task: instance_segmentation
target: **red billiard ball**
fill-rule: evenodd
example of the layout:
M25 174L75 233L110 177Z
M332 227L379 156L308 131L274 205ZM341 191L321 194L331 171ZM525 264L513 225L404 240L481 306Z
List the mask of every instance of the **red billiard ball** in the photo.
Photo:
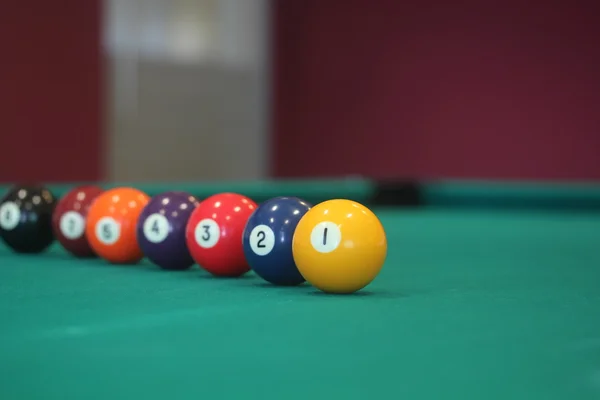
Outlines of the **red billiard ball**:
M68 252L77 257L94 257L96 255L91 248L85 233L87 216L91 203L104 191L99 187L91 185L77 187L68 192L65 196L60 199L55 208L52 217L52 225L55 236L59 242Z
M248 197L235 193L221 193L209 197L201 202L191 215L186 227L186 242L191 255L195 261L204 269L216 276L238 277L244 274L250 270L250 266L246 260L243 249L242 237L246 223L251 215L257 207L256 203Z

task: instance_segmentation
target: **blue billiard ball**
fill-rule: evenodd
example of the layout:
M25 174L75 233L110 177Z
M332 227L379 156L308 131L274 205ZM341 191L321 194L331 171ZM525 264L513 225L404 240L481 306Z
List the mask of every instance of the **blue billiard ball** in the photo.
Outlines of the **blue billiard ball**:
M138 243L144 255L153 263L166 270L184 270L190 268L194 262L187 247L185 234L187 222L200 201L187 192L164 192L153 197L144 208L137 222L136 235Z
M288 286L298 285L304 282L304 278L297 269L292 252L292 241L296 226L312 205L303 200L295 197L276 197L261 204L250 217L245 227L242 240L245 257L251 268L259 277L275 285Z

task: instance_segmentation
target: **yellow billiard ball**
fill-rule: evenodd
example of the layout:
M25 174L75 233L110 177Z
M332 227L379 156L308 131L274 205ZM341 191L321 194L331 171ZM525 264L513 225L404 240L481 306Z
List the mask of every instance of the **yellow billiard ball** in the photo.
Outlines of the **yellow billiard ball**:
M383 226L375 214L365 206L354 201L343 199L334 199L317 204L304 215L296 227L292 243L293 256L298 269L307 282L323 292L343 294L352 293L360 290L372 282L382 269L387 253L387 240Z

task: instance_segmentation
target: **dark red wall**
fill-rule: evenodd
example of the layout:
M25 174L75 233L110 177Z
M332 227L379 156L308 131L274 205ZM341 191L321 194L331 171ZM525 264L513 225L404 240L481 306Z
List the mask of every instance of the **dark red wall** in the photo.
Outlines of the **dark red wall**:
M101 177L102 138L101 97L102 81L100 0L68 0L58 1L37 0L33 1L9 1L2 3L0 14L0 182L11 182L24 180L44 181L95 180Z
M542 179L600 179L600 7L591 1L488 2L484 1L304 0L275 2L274 171L277 176L333 175L358 173L380 177Z

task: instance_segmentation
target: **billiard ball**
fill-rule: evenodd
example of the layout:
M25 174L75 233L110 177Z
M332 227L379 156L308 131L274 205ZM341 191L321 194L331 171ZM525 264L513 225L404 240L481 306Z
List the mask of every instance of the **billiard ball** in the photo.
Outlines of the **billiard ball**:
M383 226L375 214L365 206L354 201L343 199L334 199L317 204L306 213L298 224L293 238L292 251L298 269L309 284L326 293L352 293L360 290L372 282L382 269L387 253L387 240Z
M306 201L295 197L277 197L260 204L250 217L246 225L243 236L244 253L251 268L259 277L273 284L291 286L300 284L305 281L295 264L292 252L292 240L297 224L311 207Z
M229 277L238 277L248 272L250 268L245 258L242 243L242 235L248 219L258 205L248 197L235 193L219 193L202 200L190 217L186 229L186 242L193 259L205 270L216 276Z
M166 192L161 194L154 196L144 208L138 220L137 227L137 240L145 256L153 263L166 270L182 270L189 269L194 263L186 244L185 230L191 214L198 204L198 200L189 193L181 192Z
M128 187L119 187L105 191L94 200L89 209L86 224L86 235L93 251L101 258L111 263L118 264L133 264L138 262L144 257L136 237L136 228L138 219L143 209L151 198L142 191Z
M92 202L103 192L102 188L92 185L86 185L73 188L62 197L58 202L54 210L52 218L53 231L55 236L64 249L76 257L95 257L96 255L92 250L85 233L87 215Z
M19 253L39 253L47 249L55 240L51 224L52 214L56 204L56 198L50 190L42 186L19 185L11 188L0 201L0 235L8 247Z

